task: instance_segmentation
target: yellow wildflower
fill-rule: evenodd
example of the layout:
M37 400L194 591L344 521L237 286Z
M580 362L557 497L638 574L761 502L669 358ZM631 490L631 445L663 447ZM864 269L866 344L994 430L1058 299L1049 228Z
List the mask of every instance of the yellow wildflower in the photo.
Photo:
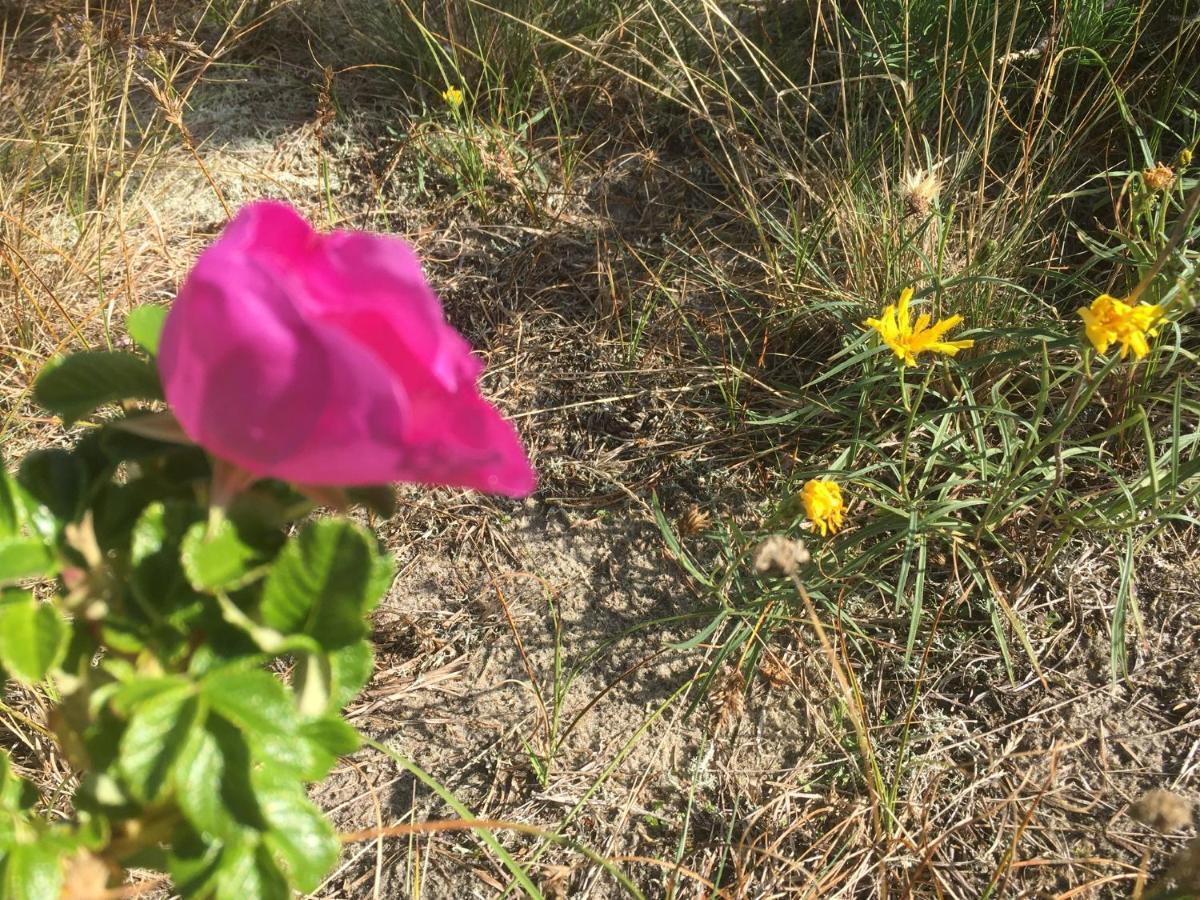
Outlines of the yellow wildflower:
M832 481L815 479L807 482L804 486L802 495L807 518L825 536L831 532L836 532L842 525L845 506L839 485Z
M864 322L866 326L875 329L904 365L915 365L919 354L925 352L941 353L953 356L960 350L974 346L974 340L943 341L942 337L950 330L962 322L962 316L956 315L931 325L931 316L923 313L914 324L908 307L914 291L909 287L901 292L898 304L887 305L879 319L869 318Z
M1179 154L1179 162L1180 166L1185 167L1189 166L1191 164L1193 157L1193 151L1189 148L1183 148Z
M464 94L459 88L451 86L446 89L442 94L442 98L451 108L457 108L462 105L464 98Z
M1095 299L1090 306L1079 308L1078 313L1083 320L1087 337L1098 352L1104 354L1112 343L1121 343L1121 357L1125 358L1131 349L1137 359L1144 357L1149 350L1147 336L1154 336L1164 316L1161 306L1142 303L1131 305L1105 293Z

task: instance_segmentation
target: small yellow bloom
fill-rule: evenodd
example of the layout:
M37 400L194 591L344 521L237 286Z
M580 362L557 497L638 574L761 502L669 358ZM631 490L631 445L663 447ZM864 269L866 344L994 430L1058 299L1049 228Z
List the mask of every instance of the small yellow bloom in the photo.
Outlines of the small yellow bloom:
M442 99L451 107L455 109L462 105L464 98L464 94L459 88L451 86L446 89L442 94Z
M810 480L804 485L802 497L807 517L824 537L831 532L836 532L842 525L845 506L839 485L829 480Z
M1181 167L1186 167L1191 164L1193 157L1193 151L1189 148L1183 148L1179 154L1179 163Z
M1098 352L1104 354L1112 343L1121 343L1121 357L1125 358L1131 348L1136 358L1141 359L1149 350L1147 336L1154 336L1164 317L1162 307L1141 302L1135 306L1103 293L1095 299L1090 306L1079 308L1078 313L1083 320L1087 337Z
M901 292L898 304L887 305L879 319L871 318L866 319L864 325L875 329L904 365L916 365L918 354L925 352L941 353L953 356L961 349L969 348L974 345L974 340L942 341L942 337L950 330L962 322L962 316L956 315L931 325L931 316L923 313L914 324L908 307L914 292L910 287Z

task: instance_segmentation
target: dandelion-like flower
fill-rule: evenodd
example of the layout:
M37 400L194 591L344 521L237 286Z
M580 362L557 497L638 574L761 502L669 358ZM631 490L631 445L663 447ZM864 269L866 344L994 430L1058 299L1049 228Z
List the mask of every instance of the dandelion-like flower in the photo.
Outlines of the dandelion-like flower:
M1083 320L1087 337L1098 352L1104 354L1113 343L1121 343L1121 357L1125 358L1131 349L1138 360L1144 357L1149 349L1147 337L1155 335L1165 316L1160 306L1143 303L1133 305L1103 293L1095 299L1090 306L1079 308L1078 313Z
M918 355L926 351L954 356L960 349L971 348L975 342L970 339L947 341L942 340L944 334L962 322L962 316L955 315L931 325L931 316L927 313L920 316L914 324L911 317L909 306L913 293L913 288L907 288L901 292L898 304L887 305L880 318L867 318L864 324L876 331L904 365L916 365Z
M833 481L816 479L807 482L804 486L802 496L807 517L823 536L836 531L842 526L845 506L839 485Z
M442 94L442 99L452 108L456 109L461 106L464 101L464 94L459 88L452 86L446 89Z

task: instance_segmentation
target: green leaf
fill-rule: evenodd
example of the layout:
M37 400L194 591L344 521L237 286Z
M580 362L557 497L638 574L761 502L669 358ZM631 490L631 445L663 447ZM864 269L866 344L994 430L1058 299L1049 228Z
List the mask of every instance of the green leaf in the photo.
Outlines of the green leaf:
M130 337L151 356L157 355L161 333L169 311L166 307L146 305L135 308L128 314L126 322L126 330Z
M23 488L2 468L4 462L0 459L0 537L14 537L22 534L30 499L25 493Z
M360 641L330 652L329 657L331 670L330 709L334 711L341 710L355 698L371 677L374 666L374 659L371 644L367 641Z
M202 600L192 589L180 564L180 545L188 530L200 516L200 509L190 504L170 502L166 504L155 502L146 507L140 515L131 532L130 555L131 568L130 585L146 609L168 618L182 606L192 605Z
M22 788L23 780L12 771L10 756L7 750L0 749L0 808L9 811L19 811L23 809L22 802Z
M14 839L18 825L27 821L31 811L40 798L39 794L35 786L12 771L9 754L4 750L0 750L0 857L4 849Z
M0 538L0 585L8 585L30 578L41 578L54 574L57 569L57 560L45 543L41 539L19 538Z
M167 856L166 865L177 892L184 897L212 897L219 867L224 854L222 845L208 841L187 826L183 825L175 830Z
M199 522L189 528L182 542L181 557L186 576L194 589L201 592L230 591L246 585L259 576L254 567L261 561L257 551L242 541L234 524L227 519L222 519L211 532L208 523Z
M301 633L312 637L327 649L335 649L360 641L368 632L365 616L380 599L391 577L391 562L376 552L374 540L363 528L345 520L325 520L310 523L281 550L264 587L261 612L264 623L284 634Z
M62 857L65 849L61 842L43 838L35 843L16 844L10 848L4 863L2 896L8 900L46 900L59 897L64 880Z
M104 645L117 653L133 656L139 653L146 648L146 629L143 623L139 621L134 621L109 613L100 624L101 635Z
M29 592L9 591L0 600L0 661L10 673L28 685L43 680L50 669L59 662L66 648L69 627L57 610L50 605L37 602Z
M8 473L0 469L0 539L26 539L48 544L54 541L58 526L54 514L35 498L26 488ZM41 455L34 452L33 457Z
M3 461L0 459L0 536L9 536L18 534L20 521L16 493L18 486L3 468Z
M239 728L250 741L254 734L296 735L298 728L297 711L287 688L273 675L263 670L243 670L227 668L209 674L202 683L203 693L211 707Z
M311 741L297 734L258 733L246 736L251 752L255 759L299 781L310 782L320 780L329 772L328 755Z
M314 751L315 763L311 780L316 781L323 779L332 768L338 758L355 752L361 745L361 737L357 731L344 720L337 716L327 716L305 722L300 727L301 737L306 740Z
M315 890L338 857L340 846L331 824L309 800L300 784L279 776L273 769L265 767L256 771L254 777L255 792L261 809L270 829L263 837L264 845L270 849L281 869L288 874L293 885L306 893Z
M290 900L292 893L285 878L279 871L267 850L259 844L247 841L224 850L221 857L216 892L216 900Z
M136 708L120 743L119 767L132 793L143 801L152 802L160 797L169 785L173 767L190 741L192 730L201 727L204 715L203 705L192 686L188 685L161 693Z
M129 399L162 400L162 393L158 375L152 364L140 357L125 353L105 351L87 351L53 360L44 367L35 382L33 395L36 402L48 410L61 416L68 426L103 405Z
M135 679L121 685L106 699L114 712L125 719L131 717L138 707L148 702L156 696L170 692L178 692L190 688L190 683L185 677L175 675L153 678L139 677L132 671L123 676ZM96 703L97 699L104 700L104 695L97 691L92 698L92 704Z
M25 457L20 466L17 477L22 487L60 521L73 521L82 509L87 478L83 464L73 453L60 449L48 449L31 453Z
M261 763L253 758L244 733L234 724L217 714L210 714L206 729L217 743L222 759L221 802L230 819L243 829L249 828L261 831L266 825L259 808L251 780L252 770ZM227 835L221 835L227 842L233 839Z
M195 728L175 763L175 780L177 801L186 818L198 831L212 835L224 836L235 827L223 803L222 790L224 771L224 761L218 741L204 728Z
M203 689L212 709L235 726L241 734L255 759L299 779L310 781L323 777L326 771L323 767L327 754L300 733L300 719L293 695L274 675L262 670L244 670L227 668L213 673L204 679Z

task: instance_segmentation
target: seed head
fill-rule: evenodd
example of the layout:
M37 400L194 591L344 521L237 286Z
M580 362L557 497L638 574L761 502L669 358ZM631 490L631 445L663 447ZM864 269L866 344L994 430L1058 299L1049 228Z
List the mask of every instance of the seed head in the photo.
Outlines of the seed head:
M782 689L795 681L791 670L784 661L768 649L760 661L759 672L772 688Z
M1171 187L1175 178L1174 169L1159 162L1155 167L1144 170L1143 177L1148 188L1154 192L1165 191Z
M677 529L681 535L688 536L697 534L708 529L712 523L711 516L697 505L693 505L677 520Z
M713 717L713 731L719 732L734 725L743 716L745 709L745 678L741 671L735 668L722 679L712 695Z
M1129 813L1134 819L1152 828L1163 835L1189 826L1192 822L1192 811L1191 802L1187 799L1164 789L1152 789L1130 806Z
M761 574L793 575L802 564L809 562L810 556L803 542L780 535L772 535L759 543L754 549L752 559L755 571Z
M903 195L905 200L907 213L912 216L922 218L929 214L940 195L941 185L939 177L933 172L914 171L909 173L904 177L903 186Z

